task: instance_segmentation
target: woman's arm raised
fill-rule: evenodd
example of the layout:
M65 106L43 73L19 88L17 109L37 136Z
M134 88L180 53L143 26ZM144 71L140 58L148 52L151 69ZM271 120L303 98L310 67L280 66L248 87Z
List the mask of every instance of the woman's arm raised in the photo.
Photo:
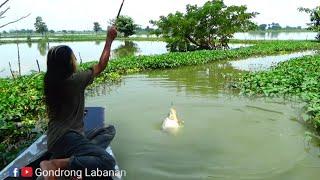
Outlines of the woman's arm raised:
M112 43L117 36L117 31L115 27L113 25L112 27L108 29L106 42L98 64L94 65L93 68L93 73L94 77L98 76L100 73L104 71L107 66L107 65L109 61L110 56L111 48Z

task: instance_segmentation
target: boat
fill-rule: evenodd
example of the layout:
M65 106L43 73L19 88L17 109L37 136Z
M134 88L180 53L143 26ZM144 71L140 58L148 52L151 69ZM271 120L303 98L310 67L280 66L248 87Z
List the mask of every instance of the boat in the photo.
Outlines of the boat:
M0 180L7 180L11 179L17 175L14 171L18 168L19 169L23 167L32 167L33 170L40 168L40 162L44 160L48 160L50 158L50 154L47 151L47 138L46 133L40 137L30 146L25 150L14 160L8 165L0 172ZM84 120L84 125L85 131L104 126L105 118L105 108L101 107L86 107L86 114ZM116 176L111 177L114 180L121 180L122 178L121 173L116 173ZM113 152L110 146L105 150L116 160ZM115 172L121 172L120 168L116 162ZM33 177L27 179L37 179L37 178L34 172Z

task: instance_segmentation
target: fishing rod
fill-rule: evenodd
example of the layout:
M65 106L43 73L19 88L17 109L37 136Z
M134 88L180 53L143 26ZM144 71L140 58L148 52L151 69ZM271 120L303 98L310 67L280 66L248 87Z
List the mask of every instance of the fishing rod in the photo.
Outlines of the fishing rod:
M123 0L117 15L116 20L118 19L121 13L124 3L125 0Z
M116 18L113 23L113 25L114 27L121 13L124 3L125 0L123 0L121 4L120 8L116 17ZM111 20L111 22L112 22L112 21Z

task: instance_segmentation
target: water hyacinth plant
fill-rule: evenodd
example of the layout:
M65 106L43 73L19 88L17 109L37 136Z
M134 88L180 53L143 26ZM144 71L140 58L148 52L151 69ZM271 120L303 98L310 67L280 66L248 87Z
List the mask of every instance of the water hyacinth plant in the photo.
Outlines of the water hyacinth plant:
M254 73L250 73L244 76L241 83L241 87L242 93L250 96L255 95L261 95L270 97L286 95L284 96L297 96L301 98L304 102L307 102L306 111L306 115L304 120L310 124L319 132L320 130L320 54L313 56L308 56L281 63L276 67L270 71Z

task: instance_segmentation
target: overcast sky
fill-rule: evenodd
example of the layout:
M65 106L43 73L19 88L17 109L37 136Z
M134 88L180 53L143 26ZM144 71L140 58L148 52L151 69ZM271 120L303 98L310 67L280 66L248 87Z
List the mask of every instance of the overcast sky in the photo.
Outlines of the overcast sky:
M13 20L30 12L33 14L26 19L18 23L2 29L0 30L21 29L34 29L35 16L42 16L49 28L55 30L91 30L95 21L99 22L105 29L109 19L114 18L116 15L122 0L10 0L8 4L11 8L5 19L0 19L0 24L2 24L6 21ZM247 5L250 11L255 11L261 13L253 20L259 24L277 22L284 26L288 25L293 26L304 26L310 20L307 14L297 12L297 8L302 6L312 8L320 4L320 0L225 0L226 5ZM180 11L185 11L185 6L188 4L194 4L203 5L207 0L126 0L122 13L123 14L133 17L136 23L146 27L151 19L155 20L162 15L166 15L171 12ZM5 0L0 0L1 3Z

